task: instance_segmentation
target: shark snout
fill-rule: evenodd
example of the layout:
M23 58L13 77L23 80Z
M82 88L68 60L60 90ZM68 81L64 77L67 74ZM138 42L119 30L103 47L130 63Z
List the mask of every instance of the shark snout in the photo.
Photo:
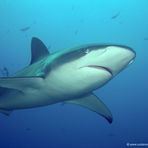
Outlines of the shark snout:
M112 72L113 75L115 75L122 70L133 63L136 56L136 52L132 49L130 47L122 46L116 46L114 47L109 47L110 49L110 62L107 62L109 63L105 66L109 67L109 68Z
M127 54L129 57L129 63L132 63L134 60L136 56L136 52L131 48L128 47L123 49L124 50L126 50Z
M121 53L121 59L122 61L122 57L123 59L127 65L129 65L133 63L136 56L136 53L132 48L128 47L124 46L126 47L122 46L124 47L120 50L122 50ZM120 55L119 54L119 56L120 56ZM123 54L123 57L122 56Z
M126 67L131 64L132 64L136 56L136 54L134 50L130 48L125 46L115 45L116 46L110 45L112 46L108 46L104 49L94 51L94 53L90 54L89 58L88 58L84 61L88 61L83 65L83 64L78 68L86 68L86 67L96 71L97 72L96 70L104 72L109 74L109 76L115 76L117 74Z

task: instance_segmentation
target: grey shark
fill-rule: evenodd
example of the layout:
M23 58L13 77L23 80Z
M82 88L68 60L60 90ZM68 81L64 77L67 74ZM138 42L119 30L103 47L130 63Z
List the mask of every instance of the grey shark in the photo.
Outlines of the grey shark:
M0 112L8 116L13 110L32 108L44 106L61 102L76 104L87 108L90 110L95 112L105 118L110 124L114 120L110 111L102 101L97 96L93 94L93 91L101 87L109 81L114 77L121 71L130 64L134 61L136 55L134 51L130 48L126 46L110 44L104 44L100 45L96 44L85 45L70 49L61 50L54 53L49 53L47 48L39 38L33 37L31 44L31 60L30 65L26 67L18 72L12 77L6 77L0 78Z

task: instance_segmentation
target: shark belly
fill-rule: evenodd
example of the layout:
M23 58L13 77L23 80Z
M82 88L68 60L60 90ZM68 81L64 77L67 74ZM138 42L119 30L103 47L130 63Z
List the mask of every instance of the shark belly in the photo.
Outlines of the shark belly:
M46 81L46 88L48 88L48 92L52 98L53 98L58 101L70 100L79 98L89 94L93 91L97 89L103 85L108 81L110 80L111 76L108 72L104 71L100 71L96 69L92 69L88 67L81 69L81 74L78 74L79 70L79 68L77 71L73 72L71 72L71 69L57 69L51 72L49 76L47 76ZM107 80L106 78L104 82L104 79L102 78L106 77L107 75Z
M13 90L7 92L0 96L0 109L13 110L22 109L33 108L37 107L44 106L57 103L62 101L75 99L79 97L80 97L80 93L82 95L80 92L80 90L76 90L75 87L71 87L71 89L67 84L63 83L58 83L50 81L45 80L41 85L40 83L38 88L34 88L34 86L30 87L26 87L23 91Z

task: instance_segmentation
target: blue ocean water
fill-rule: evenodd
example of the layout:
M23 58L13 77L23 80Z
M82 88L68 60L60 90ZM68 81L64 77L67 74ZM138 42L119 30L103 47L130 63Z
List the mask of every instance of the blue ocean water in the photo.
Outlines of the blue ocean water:
M137 55L135 62L103 87L95 92L110 109L114 118L113 124L108 124L103 118L92 112L79 106L71 105L64 105L58 104L35 109L31 109L15 111L8 117L0 114L0 148L113 148L136 147L127 144L148 144L148 70L148 10L147 8L148 4L148 0L62 0L64 1L56 0L0 0L0 69L7 68L12 75L17 71L28 65L30 61L30 42L32 37L39 37L47 46L51 52L57 51L66 48L70 48L77 45L89 43L114 43L126 45L131 47L136 51Z

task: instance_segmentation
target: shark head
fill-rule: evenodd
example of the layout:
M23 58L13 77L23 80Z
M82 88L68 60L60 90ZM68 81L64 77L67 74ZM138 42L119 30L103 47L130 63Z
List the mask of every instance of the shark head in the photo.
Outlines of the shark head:
M53 76L60 84L64 84L64 86L67 86L67 90L73 89L76 93L85 91L87 93L92 91L102 86L110 80L121 71L126 67L133 62L136 54L135 53L131 48L125 46L117 45L86 45L88 46L83 46L68 50L65 50L60 53L59 52L52 55L56 57L50 64L50 68L51 72L49 74L49 79L54 79Z

